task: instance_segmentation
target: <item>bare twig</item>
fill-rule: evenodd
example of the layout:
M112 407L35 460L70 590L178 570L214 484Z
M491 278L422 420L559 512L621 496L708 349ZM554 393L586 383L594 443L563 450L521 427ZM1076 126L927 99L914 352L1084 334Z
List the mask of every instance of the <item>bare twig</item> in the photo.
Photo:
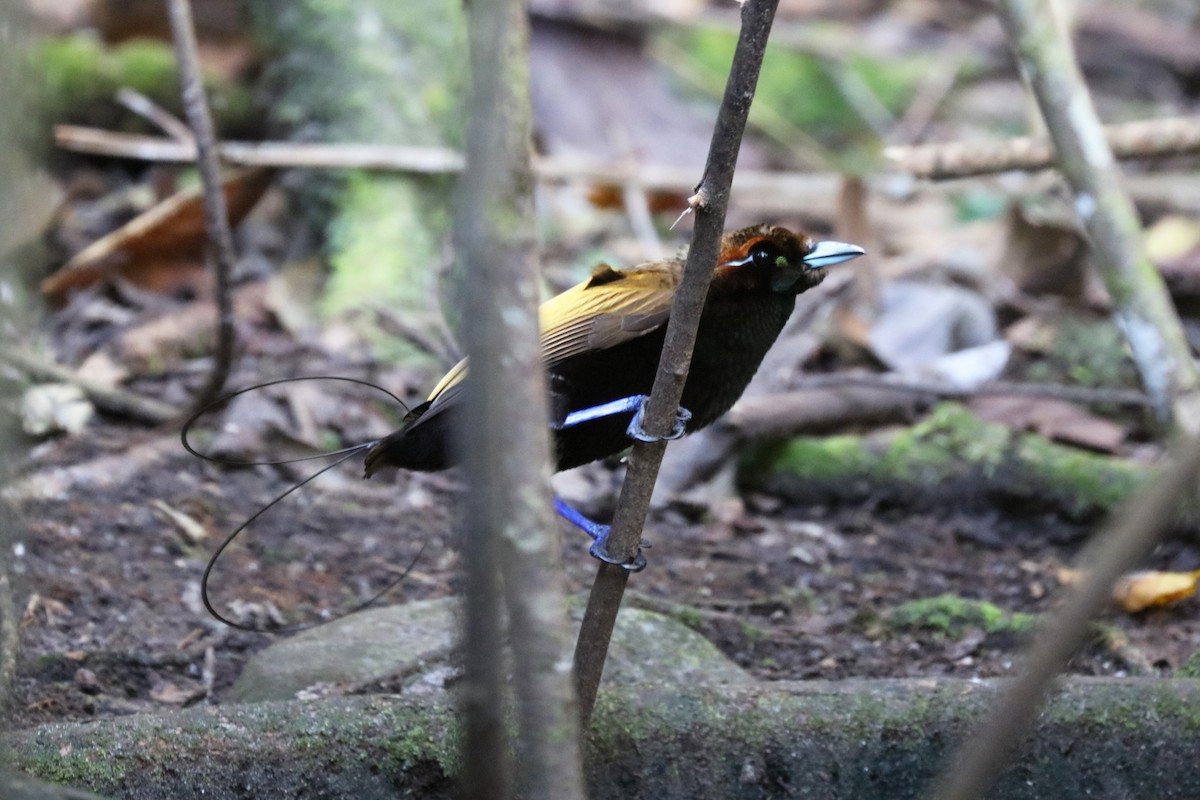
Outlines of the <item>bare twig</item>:
M324 168L358 168L436 174L461 172L463 156L454 150L386 145L297 143L283 142L241 143L226 142L220 145L221 159L232 164L278 167ZM747 213L780 213L802 208L811 216L831 215L841 176L832 172L776 172L741 170L736 174L730 200ZM635 184L647 191L690 193L696 188L694 171L648 164L620 164L575 157L534 158L534 174L544 182L579 180L605 184ZM64 149L123 158L184 163L195 161L195 150L170 139L118 133L100 129L60 125L55 128L56 143ZM1161 177L1132 175L1128 180L1130 189L1140 201L1167 204L1184 212L1195 212L1198 207L1190 185L1178 187L1164 186Z
M1047 137L1018 137L1009 140L993 142L962 142L890 147L885 149L884 156L893 168L927 179L943 180L1015 170L1039 170L1055 166L1054 147ZM1102 127L1102 134L1117 159L1125 159L1166 157L1200 152L1200 117L1181 117L1140 121Z
M228 163L251 166L379 169L438 174L462 171L463 154L446 148L414 147L395 145L301 143L286 142L223 142L217 147L221 158ZM55 139L58 146L73 151L150 161L191 162L196 160L196 147L192 144L160 137L112 132L100 129L67 125L55 126Z
M190 129L182 122L147 96L128 87L124 87L118 91L116 97L117 101L133 112L144 118L157 126L174 139L195 149L194 140Z
M674 300L659 368L645 415L645 430L652 435L664 436L669 434L682 393L702 309L717 258L736 159L778 0L751 0L742 7L742 27L714 132L701 186L706 202L697 208L695 229L681 284ZM620 566L601 563L589 600L577 643L575 657L582 719L589 722L615 621L629 573ZM657 474L667 442L636 442L629 458L629 466L613 524L609 547L614 556L632 558L637 549Z
M163 424L180 418L181 411L166 403L125 390L86 379L67 367L41 358L23 348L10 346L0 350L0 359L36 380L48 380L71 384L82 389L92 403L103 411L154 424Z
M461 262L460 289L464 311L463 335L471 366L457 443L468 481L466 558L471 586L467 600L464 645L467 669L464 796L489 800L510 794L501 642L496 567L499 571L508 615L519 727L520 795L536 800L581 800L584 796L578 720L568 658L570 637L556 521L551 504L546 389L539 341L531 163L532 117L529 96L529 27L522 0L472 4L468 15L473 92L468 137L468 166L458 187L454 239Z
M205 223L215 270L218 317L217 339L213 371L195 401L194 407L199 410L218 396L224 386L232 366L235 343L235 323L231 292L231 277L235 259L233 243L219 169L214 127L205 97L200 71L196 37L188 0L168 0L168 9L180 74L182 100L196 144L199 169L204 190Z
M972 388L965 388L942 382L915 380L899 376L850 373L803 377L797 384L797 389L835 388L845 386L878 387L914 393L935 395L944 398L967 398L979 396L1021 396L1044 397L1091 405L1113 405L1129 407L1147 407L1151 405L1151 399L1142 392L1135 390L1096 388L1047 383L1027 383L1003 381L991 381Z
M1200 439L1189 440L1176 449L1173 465L1138 493L1111 525L1090 544L1080 560L1087 577L1043 627L1028 654L1022 674L1000 690L986 719L960 752L951 771L942 777L934 796L936 800L966 800L983 797L1002 765L1011 745L1017 743L1034 718L1051 681L1088 637L1090 620L1108 604L1115 580L1150 550L1170 520L1172 507L1184 492L1194 489L1196 473L1200 470Z
M15 595L9 568L10 556L6 553L5 558L0 560L0 719L6 718L8 710L8 702L15 678L17 658L19 651L19 617L16 610ZM9 535L13 525L9 508L0 506L0 545L7 550L13 545Z

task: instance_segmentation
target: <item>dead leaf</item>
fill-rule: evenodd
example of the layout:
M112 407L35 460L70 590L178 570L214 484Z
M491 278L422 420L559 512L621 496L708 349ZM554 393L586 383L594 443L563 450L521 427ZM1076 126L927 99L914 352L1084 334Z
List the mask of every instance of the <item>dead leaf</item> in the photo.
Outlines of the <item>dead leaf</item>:
M58 299L69 290L86 287L116 274L138 286L163 293L172 291L182 285L192 285L204 276L203 251L207 238L204 226L202 190L199 186L179 192L139 215L115 231L99 239L78 253L41 284L42 293L53 299ZM264 168L238 170L224 181L223 187L231 225L237 225L254 206L269 186L275 170Z
M32 436L43 436L54 433L80 434L95 414L95 408L87 398L84 390L74 384L52 383L32 386L22 395L20 412L23 431Z
M1048 220L1035 220L1019 205L1014 204L1010 209L1004 247L996 271L1010 278L1021 292L1032 295L1056 295L1070 299L1083 301L1089 289L1088 269L1086 263L1087 246L1078 228Z
M1122 609L1130 613L1135 613L1148 608L1167 605L1192 596L1196 593L1197 583L1200 578L1200 570L1186 573L1151 571L1142 571L1128 574L1118 581L1113 590L1113 598Z
M163 501L158 499L151 501L152 506L164 514L177 528L186 542L193 545L200 543L208 537L208 531L203 523L184 512L174 508Z
M1052 352L1057 339L1058 329L1050 320L1045 317L1037 315L1031 315L1022 318L1008 327L1004 333L1006 339L1016 348L1028 353L1041 354Z
M294 335L309 333L316 327L317 317L314 309L319 299L323 283L323 272L319 259L314 258L303 261L287 263L268 278L263 307L274 316L280 327Z
M1145 232L1145 244L1147 256L1154 262L1170 261L1180 258L1200 246L1200 222L1193 218L1180 215L1168 215L1160 219Z
M871 352L887 366L898 371L917 370L949 354L997 341L997 325L993 308L980 294L957 286L912 280L895 280L881 286L879 315L870 325L869 339Z
M81 380L85 380L95 384L111 387L115 387L119 385L129 377L130 373L128 369L114 360L111 354L105 350L97 350L87 357L77 369L76 373Z
M1124 442L1126 433L1125 427L1109 420L1092 414L1082 407L1058 399L1039 397L1004 396L979 396L971 399L969 404L973 413L982 420L1002 424L1017 430L1029 430L1056 441L1088 448L1095 451L1112 453L1117 451Z
M157 702L170 705L185 706L205 697L205 691L202 687L181 687L175 684L167 682L157 683L150 691L148 697Z
M1139 571L1122 576L1113 587L1112 601L1127 613L1137 613L1144 610L1171 604L1195 595L1200 577L1200 570L1189 572ZM1086 576L1086 571L1062 567L1057 574L1059 582L1065 586L1077 586Z
M177 364L184 358L211 352L215 342L217 319L217 310L213 301L205 300L188 304L169 314L154 318L142 324L124 330L116 339L116 352L122 362L134 369L152 367L162 370ZM250 324L261 323L266 318L262 302L266 284L260 280L237 287L233 296L234 317L240 322Z

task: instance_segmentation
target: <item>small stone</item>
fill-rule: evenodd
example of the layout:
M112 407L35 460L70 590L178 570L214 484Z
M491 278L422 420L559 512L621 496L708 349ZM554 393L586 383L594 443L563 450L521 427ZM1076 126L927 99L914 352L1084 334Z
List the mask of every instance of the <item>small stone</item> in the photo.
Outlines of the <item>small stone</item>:
M74 683L83 693L91 695L99 694L101 690L97 677L92 670L85 668L80 668L75 672L74 679Z

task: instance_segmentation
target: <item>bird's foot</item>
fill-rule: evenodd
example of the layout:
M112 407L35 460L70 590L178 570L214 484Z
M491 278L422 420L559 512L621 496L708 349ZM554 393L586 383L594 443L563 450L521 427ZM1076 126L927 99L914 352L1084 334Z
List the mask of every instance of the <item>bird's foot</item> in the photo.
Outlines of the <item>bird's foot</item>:
M645 431L643 427L646 404L649 397L641 396L641 401L637 407L637 411L630 423L626 432L629 437L639 441L648 442L679 439L685 434L687 422L691 420L692 414L687 408L677 407L676 415L671 432L665 436L660 437L651 435Z
M643 541L632 559L625 561L610 555L607 548L608 538L611 532L611 526L594 522L556 496L554 500L556 512L565 519L588 534L594 540L588 551L594 557L607 563L618 565L631 572L641 572L647 565L647 561L642 552L642 547L649 548L650 543Z
M632 559L624 561L610 555L607 550L607 541L610 531L610 526L601 525L596 527L604 529L603 533L595 537L595 541L589 548L590 555L604 562L619 566L630 572L639 572L645 569L648 562L642 551L643 547L650 547L649 543L643 541Z

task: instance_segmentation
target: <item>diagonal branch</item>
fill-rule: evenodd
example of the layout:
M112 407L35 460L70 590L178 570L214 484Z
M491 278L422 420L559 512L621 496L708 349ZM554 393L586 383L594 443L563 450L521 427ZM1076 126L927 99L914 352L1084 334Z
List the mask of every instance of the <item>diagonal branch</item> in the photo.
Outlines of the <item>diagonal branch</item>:
M224 386L231 368L235 344L235 323L231 295L231 277L235 259L233 243L219 170L215 130L205 97L200 70L196 36L188 0L168 0L168 9L180 74L182 99L197 148L199 169L204 191L204 216L215 270L218 317L216 352L213 370L195 402L194 409L202 408L216 398Z
M670 432L686 379L700 317L718 255L728 197L744 128L755 89L778 0L751 0L743 6L741 31L712 139L704 176L697 190L696 222L682 280L675 297L657 376L646 409L644 428L651 435L665 436ZM628 578L628 572L620 566L600 564L576 646L575 660L582 720L590 720L615 620ZM612 555L632 558L637 550L666 441L634 443L608 546Z

